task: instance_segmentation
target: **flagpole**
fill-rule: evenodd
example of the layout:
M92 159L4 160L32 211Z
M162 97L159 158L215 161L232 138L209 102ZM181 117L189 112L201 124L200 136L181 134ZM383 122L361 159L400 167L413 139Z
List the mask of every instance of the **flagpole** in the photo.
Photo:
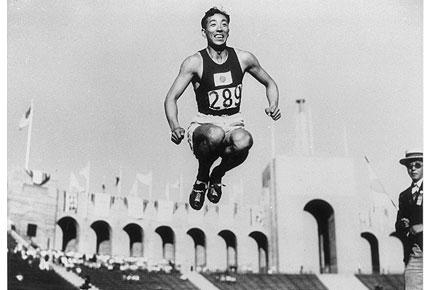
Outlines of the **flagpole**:
M151 182L149 188L149 201L152 201L153 199L152 195L153 187L152 170L151 173Z
M345 156L348 157L349 155L348 138L346 125L344 123L343 126L343 130L344 146Z
M276 157L275 136L275 121L272 121L271 130L271 157L269 165L270 167L270 190L272 191L273 199L274 199L273 210L274 216L272 217L274 220L275 226L276 228L278 224L277 215L277 195L276 190L275 161ZM279 242L277 234L277 231L274 231L274 241L275 239L274 247L274 251L279 257L279 250L278 246ZM274 260L276 272L279 270L279 262L277 258L275 261Z
M29 161L30 151L31 137L33 118L34 108L33 103L33 99L31 100L30 111L30 118L28 131L27 144L26 154L25 165L25 169L28 170L29 168Z
M86 188L85 200L86 204L86 219L89 215L89 202L88 204L89 198L89 193L90 177L90 169L91 169L90 165L90 161L88 161L88 172Z
M120 165L119 175L119 179L118 186L119 195L122 196L122 166Z
M90 160L88 163L88 177L86 186L86 190L87 194L89 193L90 177L90 171L91 167L90 164Z
M178 201L182 202L183 200L183 177L181 172L179 179L179 196L180 200Z
M271 128L271 159L274 159L276 154L276 150L275 137L275 121L273 121L270 128Z

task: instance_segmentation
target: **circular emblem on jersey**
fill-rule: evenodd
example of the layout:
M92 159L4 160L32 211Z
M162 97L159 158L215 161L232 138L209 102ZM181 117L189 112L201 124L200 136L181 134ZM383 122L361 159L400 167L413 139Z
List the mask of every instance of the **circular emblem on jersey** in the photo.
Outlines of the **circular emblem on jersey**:
M220 76L220 80L223 84L226 80L226 77L224 76Z

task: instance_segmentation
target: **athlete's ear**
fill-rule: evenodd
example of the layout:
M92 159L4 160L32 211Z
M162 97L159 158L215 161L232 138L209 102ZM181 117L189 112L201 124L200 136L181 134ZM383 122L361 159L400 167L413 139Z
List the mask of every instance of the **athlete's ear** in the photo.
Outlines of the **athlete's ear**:
M203 36L206 40L206 30L203 28L202 27L201 34L202 32L202 38Z

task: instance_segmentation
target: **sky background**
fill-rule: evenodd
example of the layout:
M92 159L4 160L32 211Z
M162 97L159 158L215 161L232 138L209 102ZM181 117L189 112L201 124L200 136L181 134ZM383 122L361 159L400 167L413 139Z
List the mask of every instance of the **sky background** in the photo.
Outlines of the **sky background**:
M362 163L366 154L389 194L394 200L410 181L405 170L398 162L408 148L422 147L423 140L422 49L422 1L365 0L361 1L345 0L321 1L312 0L262 1L41 1L16 0L8 1L7 144L7 171L24 167L27 136L26 129L18 131L19 121L33 98L34 113L30 161L30 168L51 173L61 186L67 190L71 171L76 173L91 161L91 191L101 191L101 185L106 183L107 191L114 193L115 177L122 171L122 190L125 194L131 189L136 173L146 173L152 170L154 175L154 195L163 198L165 183L173 183L183 174L184 192L187 196L196 176L197 164L186 141L177 146L170 141L170 132L164 113L163 102L184 58L207 46L200 32L200 21L206 10L213 6L223 7L231 16L229 45L252 52L277 83L280 91L280 106L283 116L276 124L276 154L294 155L296 119L298 109L295 99L306 98L306 107L311 110L315 156L353 158ZM256 203L261 190L261 173L271 157L270 128L272 121L263 113L267 104L264 87L247 74L244 80L242 108L248 130L254 135L254 145L246 162L226 176L223 182L230 186L243 180L247 203ZM190 86L179 100L179 121L186 128L197 111L193 92Z

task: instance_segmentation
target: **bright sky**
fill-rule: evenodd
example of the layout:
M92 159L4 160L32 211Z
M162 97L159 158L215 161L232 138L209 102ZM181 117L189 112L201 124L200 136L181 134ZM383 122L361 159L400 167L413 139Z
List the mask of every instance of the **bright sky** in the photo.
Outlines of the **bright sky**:
M312 112L315 156L345 156L345 138L350 156L362 161L368 156L387 190L394 199L409 182L406 172L398 162L408 148L421 147L423 142L422 47L422 1L363 0L215 1L42 1L16 0L8 2L8 58L7 141L8 171L25 165L27 130L18 131L18 122L34 98L34 116L29 168L47 171L67 190L71 170L76 173L91 161L91 191L100 191L103 183L113 192L114 178L122 168L123 192L129 191L137 173L154 172L154 194L163 197L165 183L174 183L182 172L186 194L190 191L198 165L185 141L178 146L171 142L163 105L164 98L184 58L205 47L206 43L200 32L200 20L206 10L213 6L223 7L231 16L229 45L252 52L278 84L283 117L276 125L276 154L292 154L295 132L296 98L306 98L306 105ZM242 108L248 129L254 135L254 145L247 161L240 167L229 173L224 182L230 186L243 180L245 191L250 191L247 202L255 202L261 190L261 173L270 158L270 120L263 112L267 104L264 87L248 75L244 81ZM196 110L193 91L190 86L179 101L179 118L183 127L187 127Z

